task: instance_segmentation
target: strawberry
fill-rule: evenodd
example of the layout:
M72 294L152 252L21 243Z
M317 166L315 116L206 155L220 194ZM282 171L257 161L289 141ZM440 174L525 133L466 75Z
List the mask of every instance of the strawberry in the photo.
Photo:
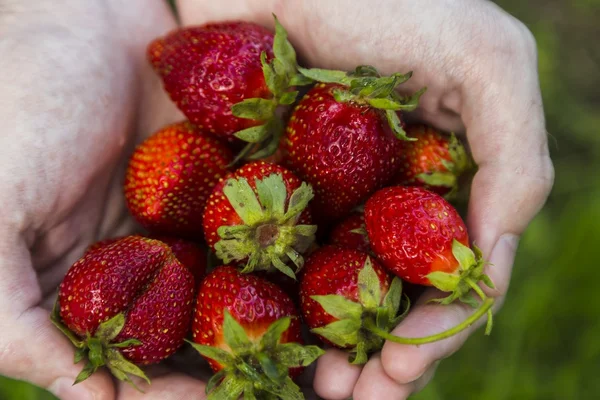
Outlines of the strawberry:
M318 84L305 95L295 108L288 124L284 143L288 166L303 179L312 185L315 191L314 210L318 221L327 221L345 216L372 193L389 181L400 166L398 155L402 144L399 139L410 140L403 131L400 110L411 110L415 108L421 92L408 99L401 99L394 91L395 87L410 78L410 74L405 75L395 74L389 77L381 77L373 67L361 66L351 75L341 71L307 70L299 67L300 72L310 79L329 83Z
M365 228L364 217L364 212L354 212L335 225L329 236L328 243L334 245L345 248L357 250L366 253L371 253L370 245L368 239Z
M277 286L257 276L240 273L235 267L223 266L215 269L204 279L199 291L192 331L194 346L207 361L216 373L207 385L207 393L212 391L213 398L237 399L242 393L249 398L262 398L261 395L289 399L303 399L300 390L290 377L297 375L324 352L316 346L302 346L300 319L291 299Z
M59 296L52 315L53 323L76 345L75 362L79 362L86 354L89 361L77 378L75 384L87 378L101 366L106 365L116 378L130 382L129 374L148 379L138 365L154 364L173 354L182 344L190 325L193 305L194 279L190 272L177 260L168 246L160 241L136 236L130 236L90 250L70 268L59 288Z
M168 245L175 256L192 274L196 283L200 282L206 272L207 266L207 256L206 252L202 247L191 241L175 237L162 235L151 235L149 238L158 240ZM89 246L86 252L109 245L125 237L118 237L106 239L96 242Z
M400 159L400 167L397 174L393 180L395 184L407 186L421 186L448 198L452 197L458 189L458 180L461 175L472 166L472 161L466 152L464 147L454 134L447 135L432 127L420 124L406 126L406 132L409 137L417 138L417 141L406 141L401 144L402 148L398 155Z
M300 181L293 173L278 165L257 161L245 165L228 176L216 185L209 199L204 215L203 225L206 242L225 263L246 263L243 273L258 270L278 270L295 279L294 271L285 263L291 261L299 271L303 264L302 254L308 251L315 238L316 226L307 225L311 220L310 213L306 208L313 195L310 186Z
M130 212L140 224L151 232L186 237L202 237L202 216L206 201L216 183L227 173L227 166L232 160L232 155L229 149L215 139L205 135L203 131L188 122L180 122L161 129L136 148L129 163L125 180L125 199Z
M406 281L422 285L433 286L445 292L452 292L449 296L438 301L446 305L457 299L476 307L477 303L470 293L471 288L484 300L488 299L476 282L483 281L488 287L493 287L491 280L483 272L485 264L480 250L475 246L469 249L469 238L464 222L456 210L442 197L421 187L405 187L397 186L383 189L374 194L365 204L365 223L371 246L381 262L387 269ZM488 333L491 328L491 310L488 315Z
M147 52L150 63L162 79L167 92L187 118L204 130L221 138L233 141L237 138L249 142L244 155L258 143L266 150L256 155L256 159L275 151L283 130L283 125L275 111L279 105L288 105L294 102L298 92L291 89L293 85L307 81L296 71L296 53L287 39L287 33L275 17L275 34L261 26L253 23L238 21L221 22L177 29L164 37L155 39L149 46Z
M304 320L313 332L326 342L336 347L350 349L352 354L350 361L356 364L364 364L367 360L367 354L380 349L385 339L370 331L369 326L378 324L380 329L388 331L395 327L405 314L397 315L400 308L402 285L399 278L392 278L380 265L366 254L359 251L331 246L324 246L308 258L302 277L300 289L301 308Z

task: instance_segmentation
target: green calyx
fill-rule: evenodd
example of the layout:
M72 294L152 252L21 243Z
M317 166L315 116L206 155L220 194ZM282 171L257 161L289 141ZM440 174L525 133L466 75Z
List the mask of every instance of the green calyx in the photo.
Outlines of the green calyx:
M293 90L294 86L308 85L311 81L298 73L297 66L296 52L288 39L286 31L274 14L275 32L273 44L273 51L274 57L269 63L266 53L262 52L260 58L265 82L272 95L271 99L255 98L246 99L232 106L232 114L237 117L261 122L262 124L239 131L233 135L249 144L239 153L234 163L243 158L254 160L266 157L274 153L278 146L284 130L285 125L276 112L279 106L288 106L295 102L299 92Z
M206 387L207 399L218 400L236 399L243 395L244 399L269 398L294 399L300 400L304 397L300 389L289 376L289 368L307 367L325 352L317 346L303 346L298 343L281 343L281 336L289 328L291 321L290 317L284 317L272 323L258 342L254 342L249 339L243 327L225 309L223 324L223 331L224 339L230 351L219 348L189 342L200 354L219 363L223 368L210 379Z
M451 190L443 196L447 199L452 199L458 190L458 180L461 175L474 167L474 163L472 159L467 153L465 148L459 139L452 133L449 140L449 152L451 157L451 161L446 160L442 160L442 164L446 169L446 171L440 171L424 173L418 175L415 177L430 187L446 187Z
M389 332L404 318L409 308L409 300L405 295L404 309L402 313L398 314L402 301L402 281L395 276L388 291L382 299L381 284L368 256L358 277L358 301L354 302L340 295L311 296L311 298L320 304L326 312L339 320L322 327L312 329L312 332L326 339L337 346L349 349L350 354L349 361L353 364L363 364L367 362L369 353L380 350L384 343L384 339L377 331Z
M101 367L106 366L117 379L124 381L141 391L131 379L130 375L140 377L150 384L150 380L140 368L131 362L125 359L120 350L132 346L138 346L142 344L138 339L129 339L122 342L113 343L114 339L119 335L125 324L124 314L120 313L99 325L93 336L89 334L82 340L68 329L61 321L58 300L51 314L51 321L73 344L76 348L74 359L75 365L81 361L87 356L88 361L75 380L74 384L80 383L89 377Z
M277 269L295 280L295 271L286 264L291 261L295 266L296 272L302 268L304 261L302 254L307 251L314 241L317 227L313 225L297 225L299 218L314 195L311 186L303 182L292 194L288 200L287 188L281 174L272 174L262 179L255 179L257 196L245 178L229 179L223 188L223 192L242 221L242 225L224 226L218 227L219 241L215 244L216 255L226 263L248 260L242 272L247 273L257 270L270 270Z
M335 99L339 102L353 102L366 105L384 112L389 125L398 139L409 141L413 141L418 139L408 137L401 124L397 111L412 111L416 109L421 95L425 92L426 88L421 89L410 96L403 97L396 90L399 85L407 81L412 75L412 71L405 74L395 73L389 76L381 76L374 67L367 65L357 66L354 72L349 72L314 68L308 69L298 67L299 72L307 78L313 81L325 83L336 83L346 87L334 92Z
M490 288L494 288L494 284L487 275L484 274L484 268L487 263L483 260L481 250L477 247L473 245L473 250L455 239L453 242L452 251L453 255L460 265L456 273L449 273L437 271L426 275L431 284L442 291L451 293L446 298L430 300L442 304L449 304L457 300L476 308L481 309L486 303L491 301L493 304L493 299L489 299L478 285L480 281ZM488 307L487 313L488 317L485 334L490 335L493 322L491 307ZM480 305L474 297L471 291L472 289L479 297L484 302Z

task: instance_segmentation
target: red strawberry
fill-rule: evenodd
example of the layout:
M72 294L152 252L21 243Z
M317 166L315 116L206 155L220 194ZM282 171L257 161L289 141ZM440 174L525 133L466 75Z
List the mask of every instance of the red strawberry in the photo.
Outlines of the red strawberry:
M302 277L300 292L301 306L304 320L314 333L333 346L350 349L352 353L351 363L364 364L367 360L367 354L382 347L384 339L369 329L370 325L374 325L387 332L396 326L403 316L397 316L400 306L402 290L402 283L397 277L392 284L392 277L375 261L371 261L368 255L359 251L331 246L326 246L321 248L308 258Z
M324 352L315 346L301 346L302 341L299 316L290 298L275 285L261 278L248 274L242 274L235 267L223 266L215 269L205 278L199 290L193 326L194 347L205 357L216 374L207 385L207 393L220 383L219 387L215 389L225 398L237 399L244 392L249 398L254 391L257 399L261 393L267 392L280 398L302 398L300 390L289 377L301 373L301 368L310 364Z
M289 90L294 85L303 81L297 73L295 51L287 39L287 33L275 18L276 35L258 24L239 21L222 22L177 29L166 36L155 40L148 46L148 58L157 73L161 76L166 90L174 102L191 121L210 133L232 141L235 136L250 143L249 150L257 143L268 149L256 157L262 157L275 150L283 128L281 121L275 112L278 105L288 105L294 102L298 92Z
M493 287L492 281L483 273L485 263L482 259L480 251L475 245L471 251L466 226L457 211L441 196L419 187L402 187L398 186L383 189L374 194L365 204L365 222L372 249L386 268L406 281L423 285L434 286L443 291L452 293L440 302L447 304L457 299L477 307L477 303L469 291L473 288L482 299L486 301L486 296L476 283L481 280L488 286Z
M294 272L285 263L291 260L299 270L303 264L302 254L308 251L314 240L316 227L308 224L311 220L307 206L312 197L312 190L307 184L303 183L291 172L280 166L259 161L247 164L228 176L216 186L208 201L204 216L203 226L206 242L225 263L238 262L246 262L243 272L250 272L254 270L279 270L294 279Z
M220 22L178 29L163 37L155 40L148 46L148 57L156 72L162 77L165 88L173 100L191 122L213 134L226 137L237 131L259 124L259 121L235 117L231 112L231 107L242 100L250 98L261 98L268 99L272 97L264 78L260 57L261 52L266 52L269 59L273 57L273 35L271 31L257 24L246 22Z
M405 129L409 137L417 138L417 141L406 141L402 143L402 150L398 153L400 160L400 167L393 182L399 185L424 187L448 198L455 194L458 188L458 179L462 173L471 167L472 163L461 142L453 135L447 135L429 126L420 125L410 125Z
M206 252L202 247L191 241L175 237L162 235L152 235L148 238L159 240L169 246L176 257L185 267L187 267L194 277L195 282L199 283L205 274L207 267L207 256ZM86 252L107 246L125 237L118 237L106 239L96 242L89 246Z
M344 86L329 84L318 84L297 105L287 126L287 135L285 140L287 162L291 169L312 185L315 191L315 196L313 208L319 220L328 220L338 218L347 214L370 194L388 181L399 166L397 155L401 144L378 111L364 105L352 103L338 103L334 97L334 90L341 90Z
M334 245L344 248L353 249L366 253L370 253L371 251L365 228L364 216L364 212L354 212L340 222L334 227L329 236L328 243Z
M227 166L232 160L232 154L225 146L188 122L181 122L163 128L138 146L131 158L125 180L125 198L131 213L142 226L152 232L187 237L202 237L202 217L206 201L216 183L227 173Z
M129 381L128 373L148 379L137 366L157 363L172 354L182 345L190 324L193 305L194 281L193 276L175 257L168 246L159 241L137 236L131 236L89 251L71 267L60 286L58 298L52 318L56 326L68 336L77 348L75 361L79 362L87 353L89 362L77 378L76 383L86 379L102 365L106 365L118 379Z

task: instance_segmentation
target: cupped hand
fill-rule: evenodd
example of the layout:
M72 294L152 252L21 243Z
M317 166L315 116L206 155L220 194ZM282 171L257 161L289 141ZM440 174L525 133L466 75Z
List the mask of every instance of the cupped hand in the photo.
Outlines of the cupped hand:
M507 291L519 236L544 203L553 183L553 169L548 152L544 117L538 79L535 41L525 26L491 2L478 0L445 1L433 0L414 1L402 0L347 1L339 0L237 0L213 2L192 0L180 0L178 4L183 24L198 24L213 20L243 19L271 26L274 12L288 31L291 39L307 66L351 70L358 64L372 64L384 73L414 71L413 77L404 87L410 92L428 86L415 117L445 131L464 132L478 168L472 187L467 221L472 239L481 249L491 264L486 271L497 288L486 293L497 298L497 308ZM314 382L315 391L325 399L404 399L424 386L432 376L438 361L454 353L477 327L445 340L418 347L389 343L362 368L348 364L346 352L331 350L319 359ZM408 337L424 336L445 330L464 320L473 311L459 303L449 306L425 304L425 299L438 295L431 289L392 333Z
M48 311L54 300L56 288L70 264L97 238L127 233L131 230L120 187L127 156L134 144L160 126L179 118L144 59L145 45L176 25L162 0L121 2L37 1L32 0L0 6L0 115L3 125L0 141L1 168L0 264L0 374L27 380L53 391L64 399L133 399L140 394L125 386L115 386L109 376L100 372L75 387L70 385L82 366L72 364L73 348L49 322ZM414 70L416 75L405 85L408 91L428 86L417 117L440 128L465 133L479 169L473 184L468 220L471 236L492 263L487 272L498 287L487 294L501 298L506 292L519 235L543 204L553 180L536 69L535 43L525 27L489 2L477 0L408 2L403 0L353 1L231 0L219 2L180 0L178 5L183 24L198 24L213 20L242 19L272 26L271 11L277 14L308 66L351 70L356 64L373 64L385 73ZM336 399L404 398L422 387L432 375L437 361L457 351L470 331L440 342L416 347L388 343L362 370L347 363L345 353L333 349L319 360L313 384L321 398ZM460 322L472 311L460 305L446 307L420 303L393 333L405 336L423 336L441 331ZM186 376L162 371L143 398L197 398L203 391L203 383Z
M81 384L71 386L83 364L73 365L74 349L68 340L50 323L49 311L56 297L56 289L69 266L81 256L86 246L96 239L130 233L132 225L123 202L122 183L127 157L134 145L160 126L182 117L163 93L160 82L145 61L145 48L149 41L175 27L175 21L165 1L86 1L72 0L50 1L26 1L0 3L0 158L2 165L0 174L0 374L29 381L48 389L64 400L107 399L134 399L140 394L126 385L116 385L106 372L98 372ZM204 393L203 383L184 375L160 371L143 398L169 399L197 398Z

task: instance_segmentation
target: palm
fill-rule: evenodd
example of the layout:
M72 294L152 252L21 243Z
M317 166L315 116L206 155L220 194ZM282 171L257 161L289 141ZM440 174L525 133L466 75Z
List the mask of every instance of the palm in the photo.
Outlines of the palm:
M0 313L5 321L13 321L1 330L10 345L19 350L17 363L0 365L0 371L16 377L26 376L64 396L81 367L72 363L73 348L50 323L48 312L55 301L57 287L71 264L97 239L126 234L136 229L127 212L123 198L122 185L127 160L134 146L161 126L181 117L162 90L158 79L145 61L145 46L153 38L173 28L175 24L165 7L158 3L155 10L146 10L149 20L127 25L127 36L115 28L115 23L106 24L97 16L108 11L90 5L85 14L95 16L93 23L84 19L69 22L69 30L51 22L41 34L34 31L17 38L26 41L9 55L31 61L22 65L0 65L0 75L9 89L0 99L11 106L0 109L0 115L6 126L17 128L1 138L2 159L15 169L0 177L3 186L19 188L1 199L4 209L0 232L4 246L0 246L2 293ZM94 391L108 396L116 390L106 374L100 372L85 384ZM116 393L130 399L129 389L118 387ZM186 388L198 394L200 383L191 382ZM175 375L169 379L182 380L183 388L189 381ZM35 100L31 100L32 87L35 88ZM154 388L160 389L163 377ZM29 27L24 16L22 26ZM77 3L75 7L88 7Z

